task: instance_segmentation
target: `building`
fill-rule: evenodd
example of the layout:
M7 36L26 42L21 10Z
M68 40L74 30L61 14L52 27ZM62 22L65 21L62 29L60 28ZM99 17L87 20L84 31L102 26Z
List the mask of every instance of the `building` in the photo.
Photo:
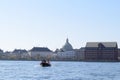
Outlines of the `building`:
M64 52L58 52L57 54L57 58L60 60L75 60L76 56L75 55L75 51L66 51Z
M23 49L15 49L12 53L20 54L23 53L27 53L27 50Z
M70 44L68 39L66 39L66 42L64 46L63 44L63 46L59 51L58 49L54 52L57 52L56 55L57 53L56 58L58 60L75 60L76 56L75 52L71 44Z
M11 52L9 51L7 51L2 54L2 58L0 59L4 60L8 60L11 59Z
M53 54L53 52L49 49L45 47L33 47L29 52L29 54L31 58L31 59L36 60L48 59L52 59L51 58Z
M0 50L0 54L3 54L4 52L1 48Z
M0 49L0 59L2 59L3 53L4 53L2 49Z
M12 51L11 56L14 58L19 60L28 59L29 56L27 50L23 49L16 49Z
M117 42L89 42L86 44L85 51L85 61L117 61L118 59L118 49Z
M118 50L118 59L120 62L120 47Z
M69 42L68 38L67 37L65 45L60 49L60 50L64 52L67 51L73 51L73 47L72 46Z
M79 48L81 49L76 49L74 50L76 54L76 60L81 61L85 60L84 59L85 52L85 48L83 47Z

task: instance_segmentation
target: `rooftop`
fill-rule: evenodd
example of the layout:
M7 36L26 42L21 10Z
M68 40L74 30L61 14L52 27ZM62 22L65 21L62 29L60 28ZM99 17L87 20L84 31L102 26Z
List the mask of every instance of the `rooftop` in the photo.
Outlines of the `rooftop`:
M86 47L99 47L101 45L105 47L117 47L117 42L87 42Z
M43 52L44 51L51 52L51 50L46 47L34 47L29 51L39 51Z
M23 49L16 49L11 53L27 53L27 50Z

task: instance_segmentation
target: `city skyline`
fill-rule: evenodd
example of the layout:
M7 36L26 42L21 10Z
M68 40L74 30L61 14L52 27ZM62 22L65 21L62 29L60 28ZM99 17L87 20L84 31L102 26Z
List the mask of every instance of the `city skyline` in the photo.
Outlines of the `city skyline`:
M5 1L0 1L0 37L1 35L0 42L0 48L6 51L11 51L15 49L15 48L20 49L30 49L35 46L46 47L50 48L51 50L55 50L56 48L60 48L64 45L66 38L69 38L70 43L72 44L73 48L78 48L86 46L86 42L117 42L119 47L120 43L119 31L120 29L120 4L119 6L120 1L118 0L112 1L114 0L99 0L101 1L93 0L89 1L89 0L60 0L50 0L52 1L46 0L16 0L3 0Z
M73 50L78 49L85 48L87 44L88 43L116 43L118 47L119 50L119 44L118 46L117 42L113 41L114 42L95 42L97 41L94 42L86 42L85 46L82 46L78 48L74 48L70 42L69 44L69 40L70 39L66 38L66 42L59 48L55 48L55 50L53 50L46 46L32 46L32 47L28 49L22 48L15 48L12 50L4 50L1 48L0 49L1 51L2 49L4 53L5 52L11 52L15 50L27 50L28 51L32 49L33 48L47 48L54 52L57 50L60 50L66 47L68 47L68 45L72 47L71 48L75 49Z

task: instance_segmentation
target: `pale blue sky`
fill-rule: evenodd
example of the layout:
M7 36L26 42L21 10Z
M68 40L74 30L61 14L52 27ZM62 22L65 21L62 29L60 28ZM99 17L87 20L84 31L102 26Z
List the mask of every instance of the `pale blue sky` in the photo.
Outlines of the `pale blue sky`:
M60 48L64 45L66 38L69 38L70 43L72 44L73 48L78 48L86 46L86 42L101 41L117 41L119 46L120 46L120 0L0 0L0 48L6 51L7 50L12 50L16 48L26 49L30 49L35 46L47 47L51 49L51 50L55 50L56 48Z

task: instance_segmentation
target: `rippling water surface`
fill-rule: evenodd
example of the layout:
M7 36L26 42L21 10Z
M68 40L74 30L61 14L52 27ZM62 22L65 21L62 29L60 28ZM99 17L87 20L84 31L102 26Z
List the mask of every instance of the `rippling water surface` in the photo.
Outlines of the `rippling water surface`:
M118 62L100 62L55 62L51 62L52 66L50 67L42 67L38 64L41 62L37 61L0 61L0 80L120 80L120 63Z

